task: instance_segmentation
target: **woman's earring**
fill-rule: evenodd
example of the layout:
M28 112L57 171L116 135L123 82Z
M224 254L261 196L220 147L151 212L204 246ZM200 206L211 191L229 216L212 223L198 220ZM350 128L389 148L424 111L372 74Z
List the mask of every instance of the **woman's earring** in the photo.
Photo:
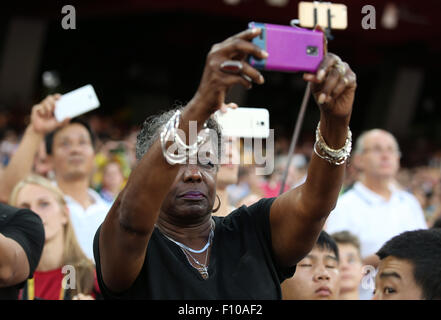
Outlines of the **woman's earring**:
M219 202L218 206L214 209L213 208L212 213L216 213L219 209L221 205L221 201L219 196L218 195L217 193L216 196Z

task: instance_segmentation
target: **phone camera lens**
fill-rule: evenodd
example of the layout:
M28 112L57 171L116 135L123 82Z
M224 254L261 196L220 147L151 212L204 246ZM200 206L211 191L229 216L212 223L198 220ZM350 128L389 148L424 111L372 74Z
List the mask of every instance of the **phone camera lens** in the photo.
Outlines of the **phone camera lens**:
M313 56L317 56L318 54L318 48L315 46L307 46L307 47L306 51L307 55Z

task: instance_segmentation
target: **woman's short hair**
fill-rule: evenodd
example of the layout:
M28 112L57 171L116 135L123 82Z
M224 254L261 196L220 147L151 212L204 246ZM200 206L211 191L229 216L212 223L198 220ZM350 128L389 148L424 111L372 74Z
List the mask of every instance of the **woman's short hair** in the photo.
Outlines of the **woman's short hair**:
M136 148L136 157L138 161L140 160L149 149L155 141L159 138L160 132L163 127L174 114L177 110L181 110L185 107L179 106L171 110L163 112L162 113L150 116L144 121L142 128L137 137ZM221 151L222 145L221 138L222 138L220 126L214 118L210 117L207 121L207 127L210 129L215 131L217 138L217 150ZM221 152L217 152L218 158L219 160L221 157Z

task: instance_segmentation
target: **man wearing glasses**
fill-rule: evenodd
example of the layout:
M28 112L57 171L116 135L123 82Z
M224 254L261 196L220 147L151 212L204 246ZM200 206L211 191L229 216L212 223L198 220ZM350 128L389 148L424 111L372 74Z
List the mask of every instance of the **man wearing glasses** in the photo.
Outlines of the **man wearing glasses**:
M357 236L360 240L363 264L377 267L380 259L375 254L386 241L403 232L418 229L426 229L427 227L420 204L413 195L401 189L396 182L395 178L399 169L401 155L397 141L391 133L380 129L374 129L365 132L357 139L353 157L353 164L359 169L361 173L353 187L340 197L335 208L331 213L327 221L326 230L331 233L347 230ZM365 293L361 297L370 298Z

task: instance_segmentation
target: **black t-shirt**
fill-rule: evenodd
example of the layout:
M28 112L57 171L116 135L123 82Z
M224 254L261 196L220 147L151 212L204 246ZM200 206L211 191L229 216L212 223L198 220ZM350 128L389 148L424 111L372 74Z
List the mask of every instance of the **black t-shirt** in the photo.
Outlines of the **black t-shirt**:
M97 230L94 241L94 251L99 285L104 298L109 299L257 299L281 299L281 293L280 282L294 275L295 267L287 268L280 268L275 261L272 248L269 214L271 205L275 198L263 199L249 207L243 206L235 210L226 217L213 217L215 224L215 230L208 266L209 279L204 280L196 269L190 265L183 251L175 244L169 240L156 228L150 238L144 263L139 275L131 287L122 293L113 293L104 285L102 277L99 250L99 234L101 227Z
M36 214L30 210L26 209L19 209L0 203L0 233L6 237L14 240L24 249L29 263L30 269L29 278L32 278L34 272L39 262L45 241L45 236L43 224L41 218ZM17 299L19 290L23 287L25 281L12 287L0 288L0 299Z

